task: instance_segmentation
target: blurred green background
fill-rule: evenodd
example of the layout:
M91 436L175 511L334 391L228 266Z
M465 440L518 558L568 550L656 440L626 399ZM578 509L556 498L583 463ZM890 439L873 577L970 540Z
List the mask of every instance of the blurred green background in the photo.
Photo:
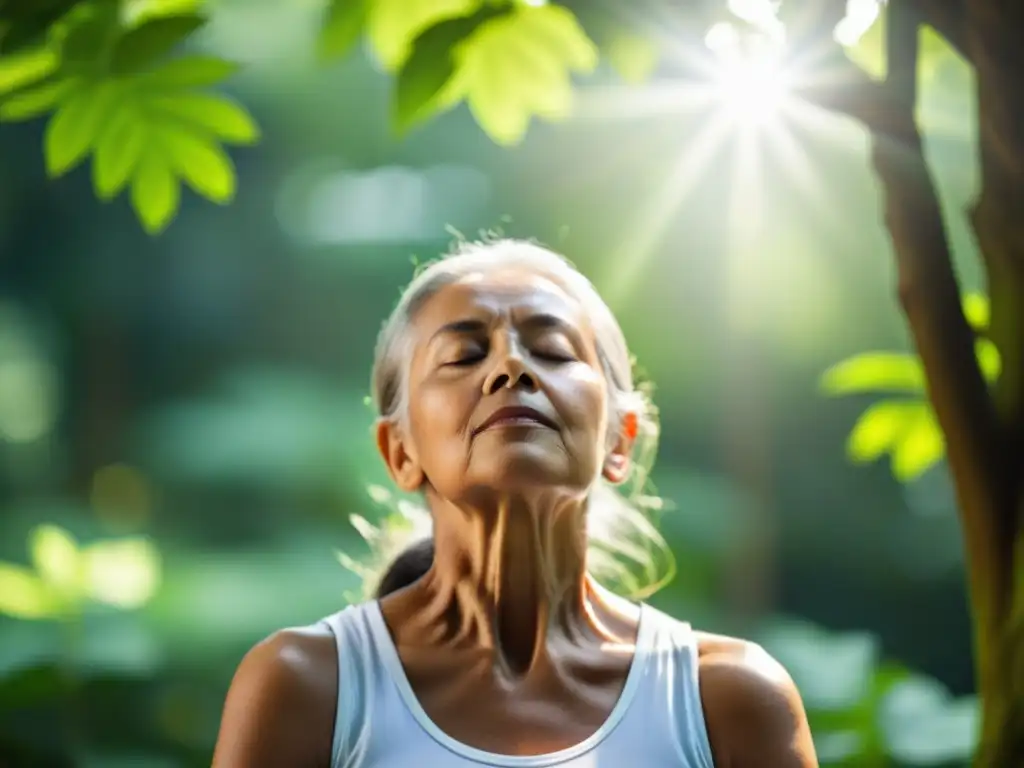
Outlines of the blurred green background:
M316 62L317 3L221 2L200 46L246 65L230 89L257 116L265 137L259 146L235 152L240 194L228 208L187 197L179 218L158 239L145 236L125 201L97 203L85 167L54 183L42 171L40 123L0 127L0 561L0 706L0 766L208 766L229 677L247 647L279 627L310 623L341 608L359 580L338 563L338 549L358 559L368 551L348 516L379 520L388 510L368 495L367 485L387 483L369 435L373 414L365 403L374 337L414 265L483 230L539 239L572 258L614 306L642 368L654 382L664 428L654 482L670 503L661 527L678 560L678 577L651 602L706 629L758 638L790 668L806 699L823 765L964 765L975 734L973 680L958 526L943 464L900 484L885 463L853 465L844 444L871 396L827 400L818 385L824 370L859 351L909 349L894 297L890 251L860 129L827 115L752 136L721 129L709 145L707 109L642 110L631 100L585 92L571 121L536 125L516 149L497 148L461 107L399 141L388 125L390 79L364 54L327 67ZM948 60L926 78L921 112L966 289L978 287L973 246L962 212L975 188L970 79L965 68ZM25 568L59 588L61 604L37 594Z

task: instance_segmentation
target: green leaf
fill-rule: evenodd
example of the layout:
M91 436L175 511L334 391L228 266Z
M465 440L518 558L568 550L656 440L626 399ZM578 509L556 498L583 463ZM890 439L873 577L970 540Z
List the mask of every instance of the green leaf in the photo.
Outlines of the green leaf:
M925 388L924 372L920 361L916 356L909 354L877 352L871 352L854 356L827 370L822 377L821 386L825 393L831 395L843 395L876 391L895 391L913 393L924 393Z
M456 51L457 68L454 87L463 94L476 120L496 143L512 146L522 140L532 115L555 120L566 117L572 106L570 71L589 73L597 66L598 49L581 28L572 12L563 7L554 5L528 6L519 5L510 13L484 23Z
M133 176L131 190L132 203L145 229L149 234L154 235L164 230L173 219L180 205L180 186L166 158L150 147L142 154Z
M912 427L923 412L927 410L927 405L922 402L884 401L871 405L857 421L847 441L847 452L851 460L860 463L872 462L894 447L908 429Z
M446 20L429 28L416 38L412 46L412 52L399 71L395 84L393 122L398 131L403 132L447 106L444 91L455 73L454 48L475 31L482 22L494 17L497 13L491 5L470 16Z
M659 52L657 44L651 38L635 34L623 33L614 35L605 46L605 51L608 61L622 79L631 84L643 83L651 76L658 64Z
M126 185L138 163L148 136L148 129L143 117L132 105L125 105L110 119L100 134L95 146L92 166L93 170L93 183L100 200L109 200L116 196Z
M963 310L968 323L976 330L984 330L989 326L990 320L990 305L987 295L976 293L965 294L962 302Z
M114 106L119 90L116 84L110 81L76 90L58 109L48 123L44 138L44 153L48 175L52 177L63 175L81 162L87 155Z
M140 75L139 81L145 90L171 88L175 89L200 88L217 84L234 75L239 69L237 64L217 57L207 56L186 56L164 62L154 69Z
M67 98L74 89L79 85L79 81L71 78L51 80L42 84L15 93L0 104L0 121L7 122L15 122L29 120L39 117L54 109L60 102Z
M6 94L40 81L56 72L61 62L52 50L46 49L41 49L7 56L0 58L0 95Z
M33 563L42 580L55 589L58 593L73 599L79 598L81 583L78 545L67 531L55 525L41 525L34 529L30 537L29 547Z
M61 45L61 63L64 70L94 70L100 67L115 37L117 20L115 16L109 16L104 13L89 16L69 29Z
M212 134L224 142L238 144L252 144L259 140L260 131L252 116L240 105L223 96L197 93L184 93L172 95L160 95L145 99L148 107Z
M152 17L137 27L126 32L117 43L114 49L111 61L111 68L114 74L121 75L140 72L166 56L189 36L206 24L206 18L198 13Z
M1000 353L995 344L989 340L985 339L981 339L975 342L975 350L980 369L985 379L990 383L996 381L1000 375L1002 366Z
M60 602L47 584L27 569L12 564L0 562L0 614L20 619L41 619L54 617L60 611Z
M340 58L348 54L358 41L363 32L369 13L369 0L331 0L326 12L319 42L319 54L322 59Z
M895 478L903 482L914 480L943 458L945 451L945 442L931 408L922 410L910 423L906 431L894 445L892 453L892 471Z
M483 0L375 0L370 5L367 27L369 40L382 65L390 71L396 70L410 54L413 41L425 30L443 20L470 15L484 5Z
M0 25L0 54L6 55L22 53L31 48L45 45L52 24L64 13L59 8L48 12L27 15L15 20L5 29Z
M171 162L172 169L199 194L216 203L225 204L233 200L236 190L236 179L234 166L229 156L215 141L190 131L173 129L170 125L160 126L157 137Z

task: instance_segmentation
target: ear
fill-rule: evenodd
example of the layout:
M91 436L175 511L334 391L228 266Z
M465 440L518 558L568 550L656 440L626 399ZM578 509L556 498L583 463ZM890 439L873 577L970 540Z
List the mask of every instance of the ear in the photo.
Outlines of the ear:
M636 413L626 413L620 424L616 441L607 455L602 470L603 477L614 485L622 484L628 478L631 465L631 455L638 431L638 421Z
M378 448L392 479L401 491L409 493L419 490L425 480L425 476L412 448L402 429L393 420L379 419L376 428L376 435Z

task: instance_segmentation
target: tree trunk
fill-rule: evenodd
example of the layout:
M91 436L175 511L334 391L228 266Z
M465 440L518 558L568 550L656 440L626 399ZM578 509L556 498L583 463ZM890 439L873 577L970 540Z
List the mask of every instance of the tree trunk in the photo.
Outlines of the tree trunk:
M1004 768L1024 766L1024 313L1024 225L1019 222L1024 209L1024 90L1021 86L1024 70L1020 34L1024 26L1024 3L994 0L965 0L965 40L977 77L979 144L982 187L971 217L986 268L992 315L989 334L1001 353L1002 373L992 395L1005 436L1007 457L1006 490L1001 496L1003 541L1001 555L1007 562L1001 585L1002 601L990 627L989 648L976 651L986 663L978 668L978 686L982 701L982 737L975 764L979 768Z
M887 35L888 72L884 85L869 81L852 68L848 73L851 87L843 92L812 94L812 100L855 117L865 124L874 138L873 160L885 200L885 221L894 245L901 303L926 374L929 396L946 439L948 465L954 481L963 535L974 635L975 668L982 718L975 768L1024 768L1024 223L1018 223L1024 209L1024 49L1019 42L1024 25L1024 0L893 0L889 5ZM1003 370L991 392L982 377L975 354L975 335L965 319L940 207L914 119L919 24L933 25L975 68L977 76L979 134L982 186L971 215L987 275L991 312L988 334L1000 352Z

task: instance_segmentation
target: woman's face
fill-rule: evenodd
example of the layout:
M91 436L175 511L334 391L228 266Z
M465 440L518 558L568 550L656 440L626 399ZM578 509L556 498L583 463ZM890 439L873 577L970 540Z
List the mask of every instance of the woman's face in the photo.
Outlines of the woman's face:
M529 487L563 488L570 492L585 492L601 472L615 482L625 473L629 445L620 445L609 451L607 436L608 393L591 326L579 305L554 278L524 268L505 268L471 276L441 289L419 309L411 329L413 349L408 385L408 419L406 427L382 423L378 437L380 447L398 483L406 490L419 489L425 482L445 499L469 501L489 492L522 490Z

